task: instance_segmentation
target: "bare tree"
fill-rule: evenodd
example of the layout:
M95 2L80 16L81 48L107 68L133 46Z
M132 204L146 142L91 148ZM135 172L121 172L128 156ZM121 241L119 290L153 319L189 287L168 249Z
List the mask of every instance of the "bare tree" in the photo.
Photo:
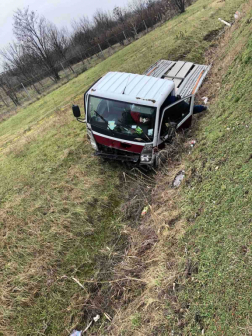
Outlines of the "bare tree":
M13 68L15 71L18 77L20 77L20 80L28 82L28 85L31 85L38 94L40 94L40 92L33 81L31 80L32 74L31 72L32 70L31 64L28 61L27 56L24 51L22 45L18 45L17 43L13 42L7 48L0 50L0 54L8 65L9 69Z
M29 11L29 7L23 10L23 11L19 9L15 12L14 17L14 21L13 30L16 37L18 41L29 53L33 53L43 62L54 78L56 80L60 79L53 57L51 48L50 43L50 36L48 30L48 23L44 17L40 17L33 11Z
M113 46L119 43L123 45L125 40L131 37L137 37L139 33L151 27L165 18L168 19L179 11L184 12L186 3L188 4L190 0L129 0L131 1L126 8L115 7L113 12L107 12L98 9L91 20L84 16L79 20L72 22L73 32L70 36L66 29L58 29L56 26L27 8L22 10L18 9L14 16L14 23L13 28L17 41L1 51L0 53L4 58L7 65L7 78L1 78L1 86L5 93L3 97L9 96L15 102L20 88L20 83L31 86L39 93L37 82L43 87L42 79L49 77L54 81L59 80L59 72L63 63L74 73L72 65L81 61L87 60L95 55L100 57L103 50L109 47L113 50Z
M74 71L71 65L68 61L66 55L70 45L70 42L68 38L68 34L66 28L62 28L60 31L54 24L50 23L48 27L49 38L49 42L53 51L55 52L58 57L64 60L64 61L73 73L74 73Z
M93 17L93 20L95 24L95 30L99 33L101 33L112 28L116 25L116 23L113 19L112 14L111 16L110 12L105 12L101 10L98 9L95 13Z
M74 31L73 35L71 37L71 46L72 52L73 52L78 55L76 59L77 62L81 60L84 65L84 63L83 58L84 60L84 56L87 50L94 46L94 40L96 36L95 37L94 27L93 25L87 17L83 16L79 21L74 21L72 22L72 26Z
M4 98L2 93L0 91L0 98L7 108L8 107L9 107L7 100Z
M122 24L123 25L126 19L126 14L125 10L117 6L113 9L113 15L114 17L117 22Z
M181 13L185 12L185 0L172 0L172 3L179 11Z
M142 16L143 19L144 17L144 13L146 9L147 2L144 0L133 0L129 5L130 9L132 10L133 14Z
M14 78L7 72L5 72L0 75L0 86L4 92L13 102L16 106L20 105L20 103L16 93L18 88L17 87L14 81Z
M72 22L72 26L73 28L75 33L79 34L81 34L82 40L82 44L88 44L93 40L95 36L94 31L94 27L90 21L88 17L83 16L79 21L74 21Z

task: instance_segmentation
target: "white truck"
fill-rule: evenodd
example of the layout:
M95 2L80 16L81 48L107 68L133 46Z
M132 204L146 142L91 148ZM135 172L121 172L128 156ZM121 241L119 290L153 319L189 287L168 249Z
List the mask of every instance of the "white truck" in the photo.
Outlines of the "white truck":
M118 72L109 72L92 85L84 95L84 105L86 113L86 119L81 119L80 107L73 104L73 113L78 121L86 123L88 137L92 146L95 150L95 155L108 159L132 162L136 164L152 166L157 164L160 150L164 148L166 142L170 140L175 130L190 126L194 107L194 96L208 73L211 66L195 64L190 62L159 60L142 75Z

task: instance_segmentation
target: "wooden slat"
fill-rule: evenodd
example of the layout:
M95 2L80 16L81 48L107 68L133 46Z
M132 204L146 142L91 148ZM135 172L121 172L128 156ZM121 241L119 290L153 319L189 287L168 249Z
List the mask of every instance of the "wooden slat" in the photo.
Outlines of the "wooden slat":
M182 61L178 61L175 65L167 74L167 76L171 77L175 77L180 70L183 66L186 63Z
M147 75L146 73L146 76L150 76L152 72L154 72L157 68L158 67L154 67Z
M196 94L195 93L197 89L202 76L204 72L204 70L202 70L199 76L193 89L192 94Z
M193 65L194 64L190 62L186 62L177 74L176 77L180 77L185 78L186 75Z

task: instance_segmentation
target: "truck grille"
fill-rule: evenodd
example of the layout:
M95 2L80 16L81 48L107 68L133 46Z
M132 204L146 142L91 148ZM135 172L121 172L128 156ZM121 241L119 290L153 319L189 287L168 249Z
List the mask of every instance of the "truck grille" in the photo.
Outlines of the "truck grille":
M114 148L108 147L104 145L98 144L97 143L98 149L98 150L96 153L97 156L100 156L105 158L123 161L128 161L137 162L139 159L139 155L125 151Z

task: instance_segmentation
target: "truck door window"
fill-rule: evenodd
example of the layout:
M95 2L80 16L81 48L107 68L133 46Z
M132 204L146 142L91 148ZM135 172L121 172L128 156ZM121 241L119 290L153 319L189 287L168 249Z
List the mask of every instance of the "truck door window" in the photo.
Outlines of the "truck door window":
M182 121L187 118L191 111L191 104L192 96L188 97L183 100L181 100L166 109L164 113L161 127L160 136L164 136L168 131L168 129L177 125Z

